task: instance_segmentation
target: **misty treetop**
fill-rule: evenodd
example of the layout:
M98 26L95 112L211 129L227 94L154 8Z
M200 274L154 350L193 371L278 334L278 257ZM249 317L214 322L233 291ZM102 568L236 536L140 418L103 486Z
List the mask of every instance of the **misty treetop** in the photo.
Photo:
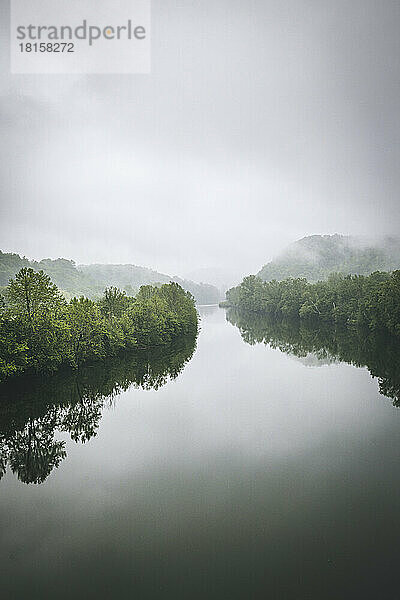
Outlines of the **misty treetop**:
M338 324L367 326L370 330L385 330L400 337L400 270L392 273L376 272L368 276L335 274L331 274L326 281L321 281L313 284L302 278L265 282L255 276L247 276L240 285L228 291L226 305L279 318L289 318Z
M84 362L116 355L125 349L142 348L165 344L182 335L197 335L198 317L193 296L174 282L157 287L149 285L141 287L135 298L114 287L107 288L100 300L96 301L84 297L74 298L68 302L44 271L36 272L31 267L23 267L11 281L0 299L0 379L25 372L49 372L57 370L61 365L78 366Z
M376 271L392 271L400 268L400 238L392 237L370 240L355 237L336 234L334 235L314 235L303 238L291 244L273 260L263 266L257 275L264 281L283 280L290 277L297 278L304 278L314 282L327 278L331 272L340 272L346 274L368 275Z

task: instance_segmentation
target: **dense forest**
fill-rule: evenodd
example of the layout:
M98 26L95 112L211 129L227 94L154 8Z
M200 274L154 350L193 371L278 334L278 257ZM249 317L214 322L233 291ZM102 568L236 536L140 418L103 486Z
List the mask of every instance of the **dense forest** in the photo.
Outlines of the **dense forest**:
M53 372L63 365L76 367L86 362L117 355L125 350L155 346L165 344L182 335L196 335L198 327L198 317L193 296L175 282L158 286L142 286L136 296L130 296L115 287L106 288L102 297L96 301L81 296L67 301L57 287L43 271L36 272L31 267L24 267L11 279L4 296L0 296L0 380L24 372Z
M340 272L346 274L353 274L368 275L376 271L392 271L400 268L400 238L387 237L380 240L370 241L354 237L335 234L337 235L315 235L304 238L295 242L289 246L275 259L263 266L257 275L264 281L283 280L290 277L307 279L314 282L327 278L331 272Z
M45 259L38 261L32 261L13 253L4 253L0 251L0 289L6 287L10 278L14 277L19 270L24 267L29 267L36 271L43 270L52 280L67 299L82 295L92 299L99 299L104 289L111 286L118 287L129 295L135 295L142 285L160 285L174 281L194 296L197 304L210 304L217 303L220 299L220 292L216 287L205 283L200 283L163 274L147 268L130 264L120 265L104 264L82 265L76 265L74 261L61 258L55 260Z
M356 275L331 274L326 281L311 283L302 278L265 282L254 276L246 277L240 285L228 291L226 305L278 318L286 318L305 321L316 321L340 325L353 325L364 326L373 331L380 330L387 331L396 336L400 336L400 270L392 273L376 272L368 276Z
M378 331L368 331L358 328L350 328L333 327L319 323L317 327L311 323L282 319L273 319L264 315L229 309L226 315L227 321L239 328L242 337L245 342L252 345L262 343L286 353L310 364L310 355L317 361L311 364L330 364L334 362L345 362L358 367L367 367L372 377L377 378L381 394L392 399L394 405L400 407L400 361L399 342L398 338Z
M196 337L191 335L181 337L168 345L154 348L149 351L135 351L88 366L83 366L77 371L59 371L51 377L40 377L36 376L18 378L0 386L1 403L0 408L0 480L9 466L19 480L25 483L42 483L66 456L65 442L55 438L58 432L66 432L76 443L85 443L96 435L102 416L103 410L112 404L115 397L132 386L146 390L157 389L178 376L195 351Z

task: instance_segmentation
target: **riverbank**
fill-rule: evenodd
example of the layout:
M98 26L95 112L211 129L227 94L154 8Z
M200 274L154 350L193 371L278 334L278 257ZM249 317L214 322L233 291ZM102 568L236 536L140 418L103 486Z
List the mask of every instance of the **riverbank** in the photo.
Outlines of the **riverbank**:
M392 273L376 272L368 276L333 274L326 280L312 284L305 279L290 279L266 282L255 276L247 276L240 285L227 291L226 301L219 306L232 307L247 311L280 318L286 318L350 326L354 325L366 327L372 331L381 330L400 337L400 270Z
M176 283L165 284L161 286L142 286L135 297L130 297L117 288L107 288L99 302L80 297L67 302L55 285L45 273L23 268L10 283L0 307L0 381L25 373L48 373L56 371L62 366L77 367L83 364L108 357L116 356L125 351L135 349L144 349L167 344L183 335L195 335L198 330L198 316L193 297Z

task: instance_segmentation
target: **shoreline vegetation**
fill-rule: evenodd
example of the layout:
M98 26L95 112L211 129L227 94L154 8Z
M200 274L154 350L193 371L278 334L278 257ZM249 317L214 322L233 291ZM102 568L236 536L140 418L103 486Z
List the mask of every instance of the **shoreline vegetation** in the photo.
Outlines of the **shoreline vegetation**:
M365 327L369 330L386 332L400 338L400 269L391 273L385 272L375 272L368 276L333 273L324 281L309 283L305 278L290 278L280 281L265 282L255 275L245 277L240 285L227 291L225 301L220 303L221 307L238 309L271 317L277 319L287 319L349 327Z
M130 350L143 350L156 346L163 346L182 336L196 336L198 331L198 315L193 296L174 281L160 286L144 285L134 297L115 287L106 288L101 300L91 300L83 296L67 301L48 275L42 271L37 272L24 266L10 282L4 296L0 296L0 382L20 374L52 373L65 366L75 368L83 364L116 356Z

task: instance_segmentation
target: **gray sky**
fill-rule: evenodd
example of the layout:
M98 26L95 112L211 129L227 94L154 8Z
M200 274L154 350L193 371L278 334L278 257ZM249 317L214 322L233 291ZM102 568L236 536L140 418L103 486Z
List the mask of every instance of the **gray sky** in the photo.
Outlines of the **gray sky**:
M0 248L36 258L63 256L81 262L131 262L174 274L184 274L194 268L216 266L254 272L286 244L307 234L336 232L348 234L398 233L400 229L399 179L400 95L400 2L396 0L272 0L152 0L152 73L148 75L10 75L8 60L8 5L1 0L1 201Z

